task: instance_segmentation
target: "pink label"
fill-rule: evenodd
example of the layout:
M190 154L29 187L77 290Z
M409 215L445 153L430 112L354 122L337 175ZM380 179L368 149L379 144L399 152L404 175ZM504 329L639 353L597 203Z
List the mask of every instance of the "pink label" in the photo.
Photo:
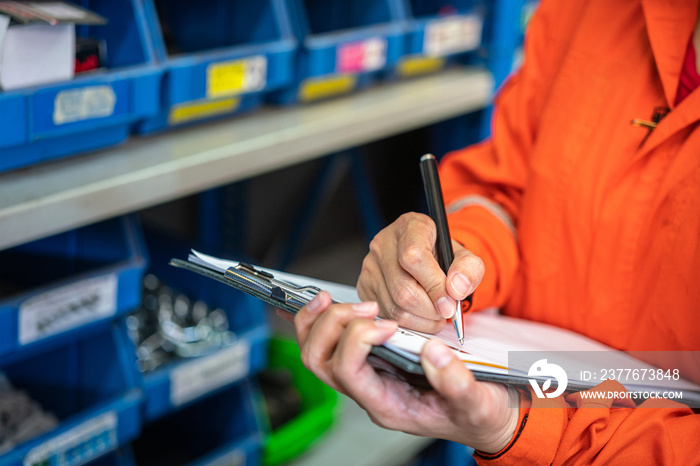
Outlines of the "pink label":
M337 50L336 61L336 71L340 73L353 73L377 70L383 68L386 63L386 40L379 38L373 38L363 41L344 44L339 46Z

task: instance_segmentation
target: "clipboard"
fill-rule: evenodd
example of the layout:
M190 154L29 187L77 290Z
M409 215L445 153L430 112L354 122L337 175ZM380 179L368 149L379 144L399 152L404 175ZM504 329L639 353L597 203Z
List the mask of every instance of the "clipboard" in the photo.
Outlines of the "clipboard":
M357 302L357 296L354 289L334 283L296 276L239 262L221 259L192 251L188 261L174 258L169 261L170 265L187 270L215 280L232 287L289 313L295 314L322 290L316 285L325 286L333 289L334 302ZM408 383L421 391L428 391L432 390L416 353L409 353L389 341L372 348L367 358L368 363L379 372L383 372ZM479 369L485 365L477 362L470 369L476 380L503 384L530 391L532 379L544 382L549 379L551 388L557 388L556 380L530 375L526 372L504 371L499 372L489 368ZM691 383L692 388L683 388L683 399L677 400L693 407L700 406L700 387ZM569 378L566 388L567 393L588 390L600 383L583 381ZM397 334L428 338L433 337L400 327ZM536 331L541 332L548 326L526 321L517 324L518 331L522 330L522 325L537 326ZM506 329L508 320L520 320L504 317L499 318L506 319L497 326L499 334ZM645 386L627 387L629 391L647 390ZM302 285L297 282L304 278L315 285ZM567 334L567 342L576 337L585 339L585 337ZM352 297L344 288L353 289ZM557 332L568 332L561 329L553 329ZM486 366L501 367L487 363ZM477 315L472 315L470 319L476 319ZM597 347L601 344L593 342ZM451 344L442 339L445 344Z
M244 262L233 262L233 265L219 271L206 266L191 262L192 259L197 260L197 254L190 255L190 261L174 258L168 263L172 266L190 271L218 281L294 315L322 289L316 286L301 285L277 278L272 272ZM367 358L368 363L376 370L390 375L408 383L419 390L426 391L432 390L421 364L385 345L379 345L372 348ZM527 378L506 373L497 373L470 369L477 381L500 383L518 388L529 389L530 385ZM567 390L575 391L591 389L591 385L569 383ZM556 387L557 382L553 381L552 387Z
M223 274L207 267L173 257L169 262L172 266L188 270L223 283L294 315L322 289L315 286L300 286L281 280L276 279L273 274L240 261L237 266L229 267ZM421 365L384 346L373 346L367 359L369 364L378 371L388 373L422 390L432 390Z

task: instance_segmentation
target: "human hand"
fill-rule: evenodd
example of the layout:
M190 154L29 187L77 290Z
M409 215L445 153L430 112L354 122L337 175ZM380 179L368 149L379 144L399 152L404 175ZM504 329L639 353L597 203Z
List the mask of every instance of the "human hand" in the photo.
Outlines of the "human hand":
M381 315L397 321L401 326L429 333L437 333L445 326L445 319L451 318L456 308L456 301L461 301L474 292L484 275L484 265L481 259L453 240L454 260L446 276L441 269L435 257L436 228L429 216L408 212L377 234L370 244L370 251L365 258L357 284L358 294L363 301L375 301L379 303Z
M304 365L328 385L354 399L369 415L373 422L385 428L402 431L416 435L452 440L488 453L498 452L508 444L515 430L518 418L519 394L499 384L478 382L446 346L434 339L426 344L421 355L421 362L433 391L419 391L410 385L387 374L376 372L366 360L372 346L381 344L395 332L397 323L389 320L374 320L380 309L374 301L355 304L333 304L329 295L323 291L297 314L294 323ZM513 397L509 408L509 396Z

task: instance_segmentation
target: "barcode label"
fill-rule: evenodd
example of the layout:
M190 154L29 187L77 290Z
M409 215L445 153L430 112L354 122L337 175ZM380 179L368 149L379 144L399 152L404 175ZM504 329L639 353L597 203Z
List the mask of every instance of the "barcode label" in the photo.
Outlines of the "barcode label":
M58 466L77 466L82 465L117 447L117 434L118 418L115 412L111 411L95 417L39 445L28 452L24 459L24 466L41 466L45 465Z
M55 125L59 125L86 120L111 116L114 112L116 101L116 94L110 85L99 85L87 87L60 91L55 97L54 104L53 121Z
M24 301L19 307L19 321L18 338L21 345L31 343L42 339L115 314L117 306L117 290L118 280L116 274L111 274L87 279L37 295Z
M170 376L171 387L170 392L170 399L173 406L178 406L247 376L249 372L250 362L250 343L246 341L240 341L211 355L185 363L172 370Z
M336 71L340 73L353 73L373 71L384 68L386 64L387 44L386 39L382 38L372 38L362 41L349 43L338 46L336 56Z
M476 49L480 45L482 32L483 20L479 15L475 15L457 16L432 21L427 24L425 29L423 49L423 53L430 56L442 56Z

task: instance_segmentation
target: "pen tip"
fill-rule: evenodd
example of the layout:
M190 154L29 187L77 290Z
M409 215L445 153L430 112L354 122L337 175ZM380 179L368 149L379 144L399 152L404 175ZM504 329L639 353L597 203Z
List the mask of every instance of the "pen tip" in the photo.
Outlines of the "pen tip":
M458 338L460 345L463 346L464 342L464 338Z

